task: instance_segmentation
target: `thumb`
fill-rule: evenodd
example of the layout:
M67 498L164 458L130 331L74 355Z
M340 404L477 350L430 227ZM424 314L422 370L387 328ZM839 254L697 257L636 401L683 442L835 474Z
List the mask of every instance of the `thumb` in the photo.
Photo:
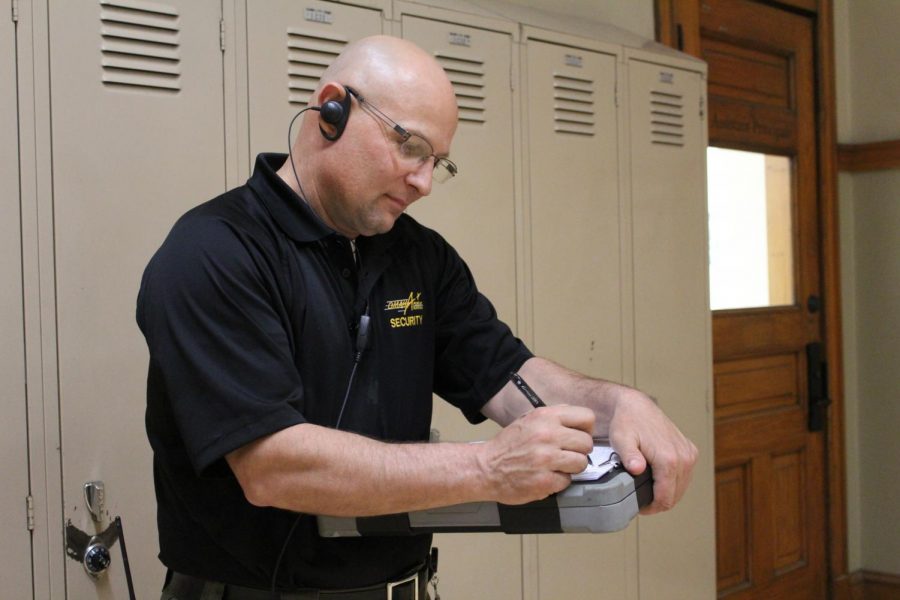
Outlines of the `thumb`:
M628 472L634 475L639 475L646 469L647 463L645 458L637 448L638 447L632 447L621 451L620 456L623 464Z

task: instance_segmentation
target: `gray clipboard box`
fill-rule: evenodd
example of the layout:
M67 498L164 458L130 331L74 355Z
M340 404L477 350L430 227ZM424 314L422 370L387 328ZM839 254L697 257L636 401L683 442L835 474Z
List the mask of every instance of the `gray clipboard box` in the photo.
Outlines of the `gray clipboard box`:
M602 533L622 530L636 516L641 508L652 501L652 476L649 468L635 478L619 466L596 481L574 482L564 490L543 500L520 505L506 505L494 502L480 502L461 504L427 510L372 517L317 517L320 537L342 537L412 535L422 533L502 532L512 534L557 533Z

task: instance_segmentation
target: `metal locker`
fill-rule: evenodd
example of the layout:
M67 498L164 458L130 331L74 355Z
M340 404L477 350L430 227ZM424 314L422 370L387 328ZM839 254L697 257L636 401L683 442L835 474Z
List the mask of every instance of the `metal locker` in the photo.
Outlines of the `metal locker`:
M0 488L0 529L7 538L0 549L0 597L9 598L20 597L32 588L32 542L28 524L29 473L25 373L21 212L17 109L16 47L15 26L12 20L4 19L0 23L0 80L9 83L0 87L0 177L6 189L0 207L0 341L0 381L4 382L0 390L0 454L3 458L3 484Z
M517 324L516 303L516 217L513 125L515 119L511 86L513 44L511 33L478 28L466 21L467 15L440 13L449 20L436 20L405 13L400 18L402 36L433 53L453 83L459 107L459 124L451 149L451 157L459 167L459 175L444 184L434 184L431 195L411 206L410 214L422 223L436 230L452 244L471 268L480 291L492 301L500 317L515 330ZM522 597L521 537L492 534L444 535L435 536L435 543L441 550L441 594L447 597L517 599ZM433 426L439 430L443 440L456 441L490 439L499 428L491 422L472 427L455 408L437 399L434 406Z
M49 11L53 178L52 208L54 212L59 386L64 517L80 530L92 534L104 530L116 515L122 516L138 598L159 594L164 571L156 556L157 538L150 448L144 430L147 349L135 322L135 301L143 268L178 216L188 209L224 191L225 175L223 96L223 55L220 43L221 0L150 2L128 0L102 0L98 2L50 2ZM95 582L76 561L65 559L67 593L70 598L127 597L119 545L111 547L112 567ZM86 510L84 483L97 480L105 482L105 501L96 523Z
M622 271L621 250L617 106L616 101L617 55L530 39L525 43L526 158L531 235L531 287L533 314L533 351L590 376L623 381L623 346L622 281L627 275ZM596 536L571 534L538 537L538 598L596 599L601 584L603 597L627 598L630 585L629 563L635 558L631 531ZM602 582L588 574L602 574Z
M697 540L715 540L714 515L710 320L708 305L706 186L705 170L706 136L703 63L653 57L654 63L632 58L628 61L629 124L633 229L635 372L636 385L660 400L660 405L701 452L691 488L676 510L641 521L639 532L640 586L642 597L690 598L715 597L715 545Z
M247 4L248 89L251 168L259 152L288 152L288 126L293 116L306 106L324 71L347 44L367 36L382 33L382 14L380 10L313 0L300 1L284 0L250 0ZM299 118L291 133L292 144L300 125Z
M431 195L410 206L409 213L423 224L436 230L454 246L473 272L479 290L492 301L501 319L515 330L517 324L516 303L516 243L512 91L510 84L512 52L512 40L510 34L404 14L401 19L402 36L433 53L453 83L459 107L459 124L451 149L451 157L459 168L459 175L444 184L434 184ZM440 430L442 439L454 441L488 439L498 430L492 422L472 427L457 410L440 401L435 403L434 424Z
M530 198L534 351L587 375L622 380L622 302L619 291L621 278L620 219L618 175L618 125L615 102L616 56L534 40L529 40L526 47L528 166L528 193Z

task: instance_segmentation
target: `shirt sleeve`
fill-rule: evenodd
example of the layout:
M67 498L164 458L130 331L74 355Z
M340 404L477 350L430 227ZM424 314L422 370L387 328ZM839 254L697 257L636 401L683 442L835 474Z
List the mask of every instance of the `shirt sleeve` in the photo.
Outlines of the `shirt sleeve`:
M263 436L305 420L292 404L303 392L302 381L293 361L285 313L272 272L272 262L248 236L223 220L208 216L200 217L189 214L178 223L146 269L139 294L137 318L150 350L151 382L157 380L162 388L155 393L165 398L195 472L201 473L229 452Z
M486 419L479 411L507 383L510 372L517 370L533 355L520 339L514 336L507 324L500 320L492 303L479 291L467 265L454 249L435 233L436 251L440 267L437 271L440 277L437 289L435 392L453 405L461 409L470 422L478 423Z

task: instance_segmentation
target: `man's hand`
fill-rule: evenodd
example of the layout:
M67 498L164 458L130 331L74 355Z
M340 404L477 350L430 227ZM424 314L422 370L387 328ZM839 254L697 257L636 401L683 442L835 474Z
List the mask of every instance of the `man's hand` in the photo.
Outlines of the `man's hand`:
M626 389L618 398L609 426L609 439L628 471L635 475L642 473L646 468L648 461L652 468L654 500L650 505L641 510L641 514L652 514L671 509L681 499L691 480L693 468L698 458L697 448L680 431L648 396L636 390Z
M480 463L485 477L490 483L497 501L506 504L520 504L542 499L567 487L571 482L571 474L580 472L587 467L587 455L593 448L592 435L595 418L593 411L583 407L560 405L533 410L513 421L493 438L483 444Z

